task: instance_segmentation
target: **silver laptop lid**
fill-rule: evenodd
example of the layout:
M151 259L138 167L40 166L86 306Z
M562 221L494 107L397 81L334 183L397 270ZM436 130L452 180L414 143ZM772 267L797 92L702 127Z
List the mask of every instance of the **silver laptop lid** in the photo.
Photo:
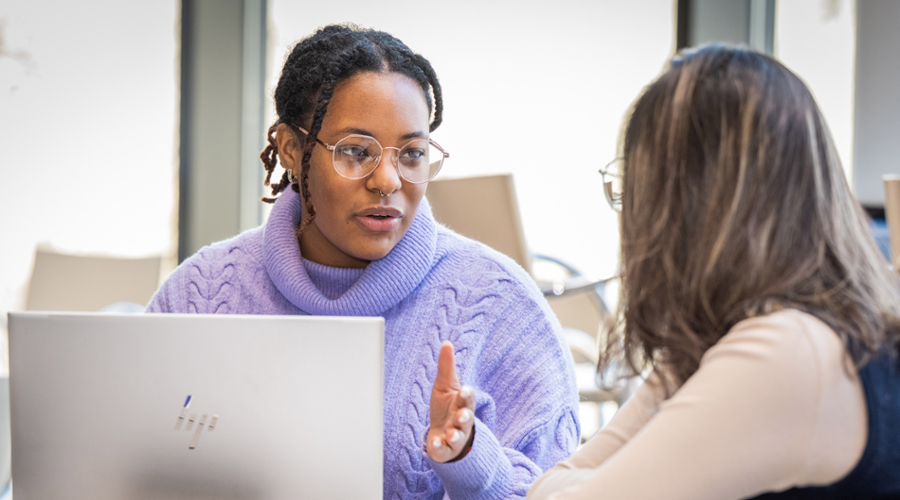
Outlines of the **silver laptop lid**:
M383 318L277 316L13 313L9 317L13 495L16 500L49 499L211 499L382 498Z

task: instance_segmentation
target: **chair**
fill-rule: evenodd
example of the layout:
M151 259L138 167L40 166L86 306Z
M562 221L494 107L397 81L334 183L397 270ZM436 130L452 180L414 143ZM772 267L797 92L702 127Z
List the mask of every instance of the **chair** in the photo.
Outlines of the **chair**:
M485 244L509 256L527 271L531 272L531 257L528 252L521 223L512 174L433 180L428 183L426 194L436 220L465 236Z
M101 256L68 255L44 250L36 250L34 265L26 301L26 310L83 311L98 311L118 303L132 303L146 305L159 285L161 257L141 258L116 258Z
M607 280L595 281L588 280L572 266L559 259L528 252L513 182L512 174L493 175L462 178L431 180L425 192L436 220L463 235L483 243L509 256L527 271L532 273L532 263L538 260L553 263L563 270L564 279L546 281L536 280L563 326L579 330L596 339L599 326L609 313L603 299L603 291Z
M625 392L600 390L597 385L595 377L598 354L598 330L610 313L603 300L606 283L610 280L593 281L586 279L577 269L557 258L529 253L523 231L512 174L502 174L476 177L431 180L425 192L436 220L463 235L483 243L509 256L531 274L534 261L542 261L554 264L562 270L563 278L546 281L535 279L563 327L563 334L575 361L580 398L584 404L599 405L606 401L622 402L626 396Z

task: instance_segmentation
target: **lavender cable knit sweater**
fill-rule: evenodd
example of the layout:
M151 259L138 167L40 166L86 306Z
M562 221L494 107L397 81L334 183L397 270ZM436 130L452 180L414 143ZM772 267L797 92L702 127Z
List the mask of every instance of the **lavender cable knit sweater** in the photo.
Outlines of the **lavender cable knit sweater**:
M578 443L577 394L570 354L560 335L560 327L530 277L509 258L437 224L424 200L405 238L384 258L363 269L328 268L302 259L294 231L300 216L300 197L289 188L276 202L266 225L204 248L180 265L152 299L147 312L162 312L379 316L385 317L384 458L384 499L485 499L524 498L531 483L543 472L572 453ZM460 461L444 464L433 462L423 451L429 423L429 401L441 342L448 339L454 344L459 380L476 389L475 438L472 450Z

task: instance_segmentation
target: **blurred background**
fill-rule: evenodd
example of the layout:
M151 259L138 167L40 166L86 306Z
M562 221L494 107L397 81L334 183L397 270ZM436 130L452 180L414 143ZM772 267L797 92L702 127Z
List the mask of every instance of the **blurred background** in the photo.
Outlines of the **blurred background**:
M0 0L0 314L32 307L35 287L63 291L61 271L71 264L41 255L140 260L148 294L184 258L203 246L265 222L259 154L275 112L270 97L285 56L295 42L326 24L348 21L393 33L432 62L444 87L445 122L432 136L452 154L438 179L510 173L521 235L529 251L561 260L587 283L604 283L617 272L618 222L602 196L599 169L615 157L620 128L628 107L677 49L713 41L739 42L779 58L809 84L827 118L847 174L861 202L878 218L884 202L880 175L898 171L900 124L897 96L900 2L889 0L607 0L406 2L402 1L303 2L294 0L80 0ZM610 306L615 287L596 290ZM113 280L132 281L126 270L113 270ZM57 262L42 272L35 262ZM83 277L85 289L102 281Z

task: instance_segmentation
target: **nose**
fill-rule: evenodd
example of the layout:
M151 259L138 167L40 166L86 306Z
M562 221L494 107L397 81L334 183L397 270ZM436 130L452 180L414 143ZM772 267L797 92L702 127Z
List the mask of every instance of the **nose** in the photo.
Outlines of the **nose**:
M382 154L374 171L367 178L367 188L373 191L379 191L386 194L390 194L398 190L402 187L402 180L399 173L398 157L400 151L395 148L384 148ZM383 165L386 161L389 165Z

